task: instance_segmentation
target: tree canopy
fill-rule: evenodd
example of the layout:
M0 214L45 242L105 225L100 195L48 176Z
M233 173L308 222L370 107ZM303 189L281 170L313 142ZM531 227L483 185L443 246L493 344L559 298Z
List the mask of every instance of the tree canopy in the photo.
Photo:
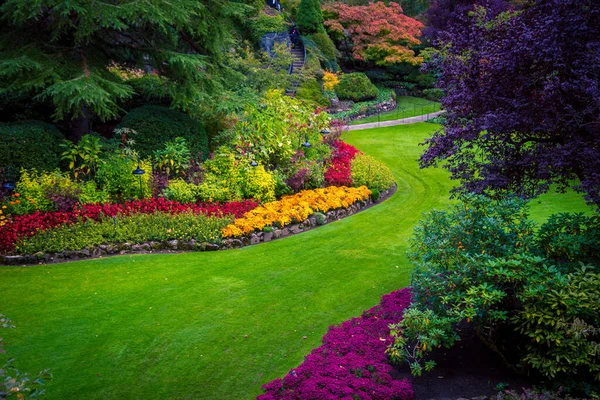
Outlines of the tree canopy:
M117 116L120 101L131 96L133 91L130 85L107 68L112 62L124 67L152 70L168 78L166 84L174 106L185 109L204 100L221 86L224 70L221 64L223 50L231 38L227 21L241 17L253 9L245 4L228 1L214 1L183 0L172 2L164 0L109 0L99 1L77 0L6 0L0 3L1 26L0 31L0 93L18 93L47 100L53 104L55 119L75 119L91 113L104 120Z
M442 163L462 185L456 190L494 195L510 192L530 198L549 189L550 184L569 185L586 194L587 201L600 205L600 3L594 0L541 0L525 4L521 10L510 10L495 17L484 7L477 7L469 18L466 31L449 29L448 35L439 52L426 66L440 73L440 85L448 94L441 102L447 111L444 129L425 142L428 147L420 160L423 167Z
M386 5L382 1L363 6L352 6L342 3L334 3L323 7L331 17L325 21L325 25L331 33L342 37L347 36L352 40L352 54L355 60L373 62L379 66L384 66L402 63L418 64L422 62L422 58L418 57L411 48L420 44L419 37L424 26L421 22L404 15L400 5L392 2Z

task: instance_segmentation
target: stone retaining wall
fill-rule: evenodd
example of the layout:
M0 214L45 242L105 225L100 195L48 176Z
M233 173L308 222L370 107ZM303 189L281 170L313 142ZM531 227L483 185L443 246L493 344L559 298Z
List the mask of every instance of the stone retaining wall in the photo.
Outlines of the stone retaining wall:
M395 186L381 193L379 199L374 202L370 199L363 201L358 201L349 207L330 211L324 213L325 217L323 223L319 224L317 218L314 214L301 223L293 224L280 228L275 228L270 232L259 232L237 238L224 239L221 243L198 242L192 239L188 241L180 240L154 241L138 244L125 243L100 245L90 249L74 251L65 251L58 253L45 253L41 252L30 255L0 255L0 265L31 265L47 263L52 263L92 258L98 258L111 255L138 254L158 252L203 251L212 251L232 249L267 242L297 234L334 221L350 216L385 200L395 193L397 187Z

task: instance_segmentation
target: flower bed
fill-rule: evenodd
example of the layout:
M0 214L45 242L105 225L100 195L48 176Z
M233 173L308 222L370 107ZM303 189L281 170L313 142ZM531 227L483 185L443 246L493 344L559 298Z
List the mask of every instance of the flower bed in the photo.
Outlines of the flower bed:
M4 226L0 226L0 254L12 252L16 242L20 239L32 236L39 232L65 225L73 224L79 221L90 219L97 221L104 217L123 216L129 216L135 214L151 214L157 212L176 214L190 212L196 214L203 214L209 216L219 216L232 215L237 218L257 206L256 202L249 200L239 202L217 203L204 203L184 204L174 201L169 201L161 198L126 202L119 204L89 204L79 206L70 212L36 212L32 214L17 216L7 222Z
M371 192L365 185L358 188L340 187L331 186L327 188L302 191L294 195L284 197L278 201L267 203L248 212L241 218L237 218L234 222L223 229L223 236L227 238L247 235L253 232L273 225L281 227L297 222L305 221L309 216L316 212L326 212L333 209L346 208L358 201L368 199Z
M336 140L330 145L333 149L331 164L324 174L324 178L328 185L333 186L352 186L351 167L352 161L357 154L361 154L361 152L354 147L340 140Z
M385 352L392 340L389 334L389 324L396 323L401 320L404 309L410 305L411 295L407 288L382 297L380 304L365 312L359 318L354 318L330 329L324 337L322 346L313 350L299 367L290 371L283 379L279 378L263 386L265 394L258 396L259 400L346 399L369 399L374 400L413 399L413 390L408 380L394 380L390 374L393 368L388 362Z

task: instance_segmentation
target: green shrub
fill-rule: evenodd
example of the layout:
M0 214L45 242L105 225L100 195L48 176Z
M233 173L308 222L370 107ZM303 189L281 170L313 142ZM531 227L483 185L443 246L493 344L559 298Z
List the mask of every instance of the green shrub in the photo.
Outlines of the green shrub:
M600 265L600 216L596 215L592 216L587 216L580 214L559 213L551 216L546 223L543 224L536 235L536 245L543 253L547 257L562 263L573 263L584 262L596 265Z
M264 169L262 165L255 167L247 167L243 172L242 178L243 180L243 185L244 198L248 199L252 198L261 203L273 201L275 200L275 181L272 174Z
M363 185L375 190L382 191L392 187L395 181L390 170L386 165L372 157L367 155L362 155L358 154L352 161L351 166L351 174L353 186L357 187Z
M199 190L197 185L190 183L188 183L181 179L175 179L170 181L168 187L164 189L162 193L165 198L183 203L194 203L197 201Z
M162 149L154 151L154 159L158 168L165 171L168 176L175 176L182 175L190 166L191 153L187 145L187 141L183 137L178 137L173 140L165 143Z
M368 101L364 102L354 103L351 109L349 110L334 114L332 114L332 118L337 119L341 119L350 118L369 110L375 111L376 105L385 102L389 101L391 99L395 99L395 92L388 88L378 88L378 94L375 100Z
M342 75L340 82L334 89L340 100L351 100L357 102L368 100L376 98L378 94L378 90L364 73L351 73Z
M424 89L423 92L424 96L429 100L433 101L437 101L441 100L444 96L444 91L438 88L432 88L430 89Z
M540 256L544 250L535 247L534 224L528 219L524 200L508 199L496 202L479 196L469 196L449 210L426 213L424 219L416 226L411 245L410 259L415 265L412 281L414 303L405 313L403 321L394 330L395 343L387 351L397 361L407 362L417 374L423 367L423 362L435 346L420 347L418 354L411 352L421 335L440 338L449 336L460 322L469 323L486 343L515 367L524 366L562 385L572 379L590 384L600 373L600 275L597 267L581 266L574 268L572 264L553 264L552 260ZM432 324L421 326L416 333L407 329L422 320L419 313L427 313L429 321L449 319L450 326L436 327ZM569 218L557 218L548 232L566 232L559 225L573 223ZM569 232L570 243L581 243L573 237L587 232ZM498 344L510 341L510 348L503 347Z
M81 191L79 195L79 202L82 204L94 203L98 203L102 204L108 202L110 199L109 194L105 191L98 190L97 185L95 181L89 181L80 185L80 189Z
M0 168L13 167L16 175L22 168L29 169L36 169L39 171L51 171L60 167L60 155L61 151L58 145L65 139L61 132L51 125L40 121L18 121L20 122L0 123L0 163Z
M339 69L337 62L338 52L333 42L324 30L316 33L310 34L304 36L306 48L311 50L311 53L314 53L321 62L324 69L335 71Z
M175 215L157 212L152 214L140 214L124 217L118 217L116 221L112 218L107 218L98 222L90 221L80 222L70 226L51 229L19 241L16 246L16 252L23 254L32 254L38 252L44 252L53 253L65 251L75 251L87 249L101 244L126 243L136 244L151 241L182 240L189 240L194 239L200 242L219 242L222 238L221 230L233 221L229 218L222 218L208 217L200 214L184 213Z
M134 109L125 116L117 128L130 128L137 132L131 138L135 143L133 147L137 150L142 158L144 158L152 155L154 151L162 149L165 143L179 137L186 139L192 154L201 153L203 158L208 157L208 139L205 131L201 123L178 111L159 106L150 105Z
M265 14L261 12L257 17L251 18L246 21L250 29L252 36L255 40L255 41L259 41L266 33L273 32L279 33L280 32L285 32L287 29L287 25L284 20L283 15L279 14L273 16Z
M320 84L313 77L302 82L298 87L296 93L296 98L313 102L321 106L329 106L329 99L325 98L322 92Z
M69 175L56 170L51 172L38 171L34 169L28 170L22 169L20 180L17 182L15 192L20 194L21 202L19 208L13 210L13 214L21 214L30 213L36 211L51 211L56 210L55 203L51 196L56 193L63 193L70 194L74 197L79 191L79 185L71 179Z
M119 154L113 154L99 166L95 179L100 189L109 195L112 202L120 202L132 199L146 198L151 196L151 191L150 184L152 173L152 168L150 163L145 161L141 163L141 167L146 173L142 175L133 175L132 173L137 167L137 161Z
M324 30L323 24L324 20L321 10L321 5L319 0L301 0L296 16L296 23L299 30L302 35L307 35L307 34L320 32Z
M376 202L380 197L380 192L378 189L374 188L370 190L372 191L371 192L370 197L373 202Z

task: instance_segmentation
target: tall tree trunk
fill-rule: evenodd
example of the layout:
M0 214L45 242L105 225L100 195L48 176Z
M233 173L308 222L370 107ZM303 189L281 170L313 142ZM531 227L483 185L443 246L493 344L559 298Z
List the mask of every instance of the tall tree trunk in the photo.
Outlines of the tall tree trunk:
M89 111L87 107L84 107L82 113L77 117L71 120L69 130L69 139L75 143L77 143L84 135L89 133L90 129L90 122Z

